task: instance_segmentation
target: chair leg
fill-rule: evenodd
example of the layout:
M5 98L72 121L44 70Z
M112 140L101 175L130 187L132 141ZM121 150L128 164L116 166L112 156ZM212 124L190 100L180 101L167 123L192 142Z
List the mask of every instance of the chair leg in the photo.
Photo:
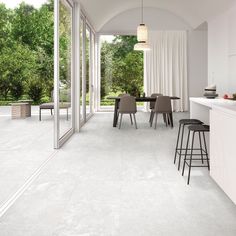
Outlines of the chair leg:
M131 125L133 125L132 114L130 114Z
M167 128L168 125L168 114L163 113L163 119L166 125Z
M155 129L157 129L157 121L158 113L156 113L155 124Z
M175 151L174 164L176 163L177 153L178 149L177 151L178 147L180 134L181 129L182 125L180 123L178 133L176 146Z
M167 118L167 121L168 125L171 125L170 117L168 113L166 114Z
M120 122L119 125L119 129L121 129L122 120L123 116L123 114L121 114Z
M137 130L137 125L136 118L135 114L133 114L134 118L135 127Z
M172 114L170 113L165 114L167 115L168 119L167 118L168 122L168 126L169 124L173 129L173 125Z
M166 115L167 114L163 113L163 118L164 122L166 125L167 127L167 122Z

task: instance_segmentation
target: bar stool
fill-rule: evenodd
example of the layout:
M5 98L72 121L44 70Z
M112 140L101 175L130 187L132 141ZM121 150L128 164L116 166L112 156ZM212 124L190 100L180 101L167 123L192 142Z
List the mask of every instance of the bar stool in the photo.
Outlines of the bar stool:
M176 163L177 155L178 154L179 161L178 162L178 171L180 168L181 162L181 158L183 154L182 155L182 150L185 150L185 148L183 148L183 142L185 126L193 125L197 125L202 124L204 123L197 119L181 119L179 122L179 127L177 140L176 147L175 151L174 164ZM180 133L181 135L181 140L178 139L180 139ZM180 140L180 148L179 146L179 142Z
M189 169L188 175L188 179L187 184L189 184L190 180L191 168L194 167L207 167L209 171L210 169L209 159L208 155L206 141L205 137L205 133L210 131L210 126L206 125L192 125L187 128L189 129L187 141L185 153L184 163L182 172L182 176L184 175L185 167L185 165L188 165ZM194 149L194 144L195 134L198 133L199 135L200 150L200 154L194 154L193 151L199 149ZM204 164L204 156L206 156L207 165L196 165L192 165L192 161L195 160L201 160L202 162L202 164ZM190 149L187 147L189 146L189 142L191 131L192 133L192 142L191 147ZM201 155L201 159L193 158L193 155ZM204 148L203 150L202 144L201 135L202 133L204 144ZM188 149L190 151L190 155L188 153ZM187 159L188 154L190 157L188 158ZM189 160L189 164L188 162Z

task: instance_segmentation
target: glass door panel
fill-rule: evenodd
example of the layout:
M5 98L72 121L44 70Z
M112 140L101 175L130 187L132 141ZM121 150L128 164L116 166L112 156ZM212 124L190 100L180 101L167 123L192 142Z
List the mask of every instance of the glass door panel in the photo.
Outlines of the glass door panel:
M83 37L84 31L84 20L85 19L81 18L80 25L80 119L81 123L85 120L84 113L83 111L85 110L84 107L85 106L83 98L84 90L84 78L83 80L84 74L83 62L84 54L84 49L83 51L84 43Z
M94 111L94 98L95 100L94 91L94 85L95 69L95 37L94 33L91 33L91 61L90 59L91 65L91 71L90 84L91 82L90 91L90 107L92 114Z
M59 122L60 138L61 138L72 129L72 18L73 20L72 11L72 6L65 0L59 0L59 11Z
M91 100L91 66L91 44L91 37L90 30L87 26L86 28L86 116L88 116L91 112L91 106L90 108Z

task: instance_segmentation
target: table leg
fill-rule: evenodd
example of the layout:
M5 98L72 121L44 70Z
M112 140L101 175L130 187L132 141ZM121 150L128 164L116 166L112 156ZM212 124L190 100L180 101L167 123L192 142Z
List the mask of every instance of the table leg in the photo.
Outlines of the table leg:
M41 108L39 108L39 121L41 121Z
M172 129L173 127L173 113L170 113L170 122Z
M116 127L117 126L118 118L118 109L119 101L117 98L115 101L114 115L113 122L113 127Z

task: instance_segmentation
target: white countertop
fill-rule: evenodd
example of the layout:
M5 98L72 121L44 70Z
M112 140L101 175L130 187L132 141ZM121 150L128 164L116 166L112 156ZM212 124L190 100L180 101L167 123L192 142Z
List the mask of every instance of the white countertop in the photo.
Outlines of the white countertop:
M203 97L193 97L189 99L191 100L189 101L194 102L208 107L211 109L217 109L227 113L229 113L232 115L236 115L236 101L229 100L221 98L212 99L208 99Z

